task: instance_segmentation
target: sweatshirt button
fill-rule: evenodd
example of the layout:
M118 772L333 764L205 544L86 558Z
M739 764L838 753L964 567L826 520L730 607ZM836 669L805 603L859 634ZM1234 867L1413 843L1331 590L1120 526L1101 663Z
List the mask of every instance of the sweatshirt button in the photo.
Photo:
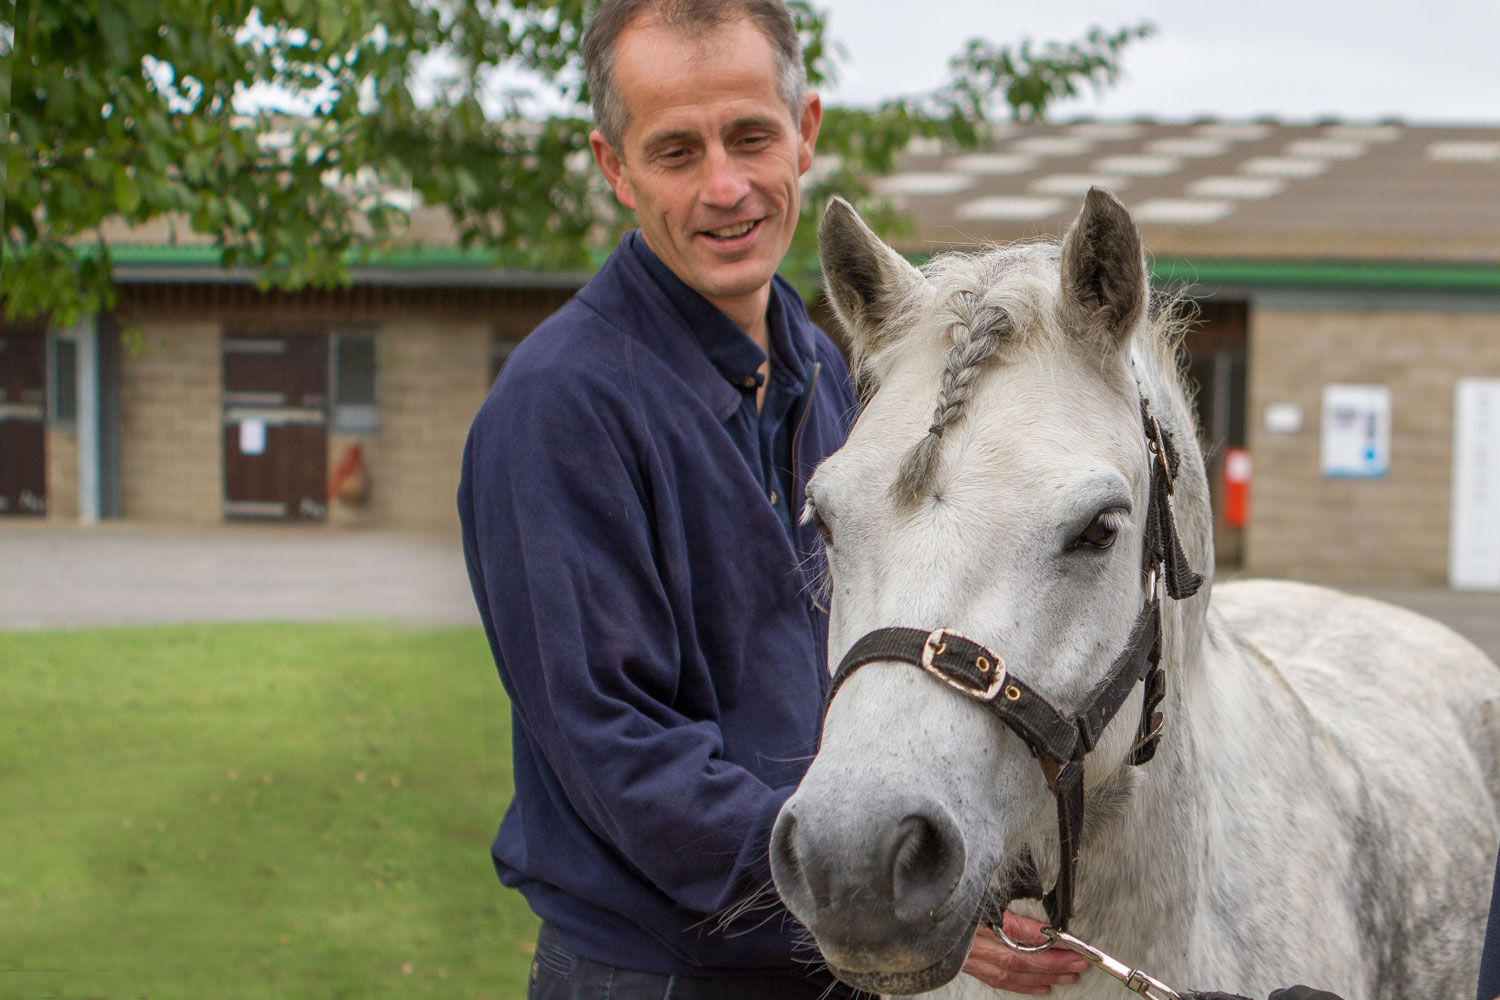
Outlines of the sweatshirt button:
M773 506L777 504L779 500L779 495L777 491L772 490L769 495L769 501Z
M757 381L752 375L742 380L741 384L742 388L749 389L753 389L757 387Z

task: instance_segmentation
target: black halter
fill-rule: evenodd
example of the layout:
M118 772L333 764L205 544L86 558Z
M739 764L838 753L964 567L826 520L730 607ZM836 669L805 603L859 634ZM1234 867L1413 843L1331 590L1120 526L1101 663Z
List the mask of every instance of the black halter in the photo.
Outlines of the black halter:
M1159 583L1174 600L1195 595L1204 580L1190 569L1177 534L1171 499L1180 461L1172 440L1141 399L1141 412L1152 462L1143 554L1149 592L1124 648L1103 680L1087 695L1077 713L1066 717L1022 681L1012 676L1000 659L985 647L944 627L929 631L900 627L877 628L854 643L835 672L828 697L829 702L853 671L871 662L897 661L917 667L985 706L1027 743L1039 762L1057 804L1061 863L1057 883L1042 899L1052 927L1065 931L1072 911L1075 867L1080 848L1083 817L1083 762L1138 681L1145 680L1141 721L1130 763L1143 765L1155 755L1163 720L1157 709L1165 693L1165 674L1161 667L1162 614ZM1034 865L1027 856L1022 863L1034 880ZM1039 882L1031 894L1040 895Z

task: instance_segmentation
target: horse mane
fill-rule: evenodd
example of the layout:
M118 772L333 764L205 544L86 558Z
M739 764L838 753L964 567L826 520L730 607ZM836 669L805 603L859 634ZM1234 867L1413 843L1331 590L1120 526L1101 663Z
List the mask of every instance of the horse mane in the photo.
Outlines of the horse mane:
M1029 345L1037 349L1078 351L1079 337L1056 320L1056 301L1061 292L1058 276L1061 257L1061 243L1049 240L991 248L979 253L951 253L937 256L923 268L925 276L934 289L946 351L932 422L926 434L907 451L891 490L902 505L913 503L931 484L944 431L961 420L985 366L994 363L1007 345ZM1137 331L1134 345L1150 372L1153 397L1166 389L1178 398L1158 401L1175 412L1167 420L1176 425L1185 415L1191 427L1191 396L1180 361L1181 338L1191 323L1189 301L1179 293L1154 293L1147 322ZM869 371L875 359L855 358L855 368ZM1093 353L1102 354L1106 345L1084 340L1093 345Z

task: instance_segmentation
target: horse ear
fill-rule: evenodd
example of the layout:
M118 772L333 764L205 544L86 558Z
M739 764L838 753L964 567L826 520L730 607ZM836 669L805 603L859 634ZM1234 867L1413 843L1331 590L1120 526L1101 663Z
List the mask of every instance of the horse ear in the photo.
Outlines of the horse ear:
M863 358L888 343L893 331L889 323L926 282L920 272L874 234L848 202L834 196L829 203L819 229L819 250L825 293L847 335L854 355Z
M1062 257L1062 285L1066 298L1081 310L1084 329L1112 344L1123 346L1145 313L1147 298L1147 273L1140 234L1127 209L1112 195L1099 187L1089 189L1083 208L1064 238Z

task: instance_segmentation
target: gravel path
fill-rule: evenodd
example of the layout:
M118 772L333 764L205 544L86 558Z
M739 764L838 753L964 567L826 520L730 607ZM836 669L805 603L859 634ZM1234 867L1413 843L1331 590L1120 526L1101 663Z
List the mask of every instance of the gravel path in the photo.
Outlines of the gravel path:
M263 620L391 620L423 624L478 624L457 536L421 536L303 526L230 525L187 527L114 522L91 527L12 521L0 522L0 629L79 627L90 625ZM1500 662L1500 594L1456 593L1443 588L1365 588L1361 592L1426 613L1458 629Z
M333 530L317 526L219 526L189 527L110 523L91 527L59 526L12 521L0 525L0 629L27 629L122 624L265 620L388 620L424 624L478 624L457 537L430 537Z

